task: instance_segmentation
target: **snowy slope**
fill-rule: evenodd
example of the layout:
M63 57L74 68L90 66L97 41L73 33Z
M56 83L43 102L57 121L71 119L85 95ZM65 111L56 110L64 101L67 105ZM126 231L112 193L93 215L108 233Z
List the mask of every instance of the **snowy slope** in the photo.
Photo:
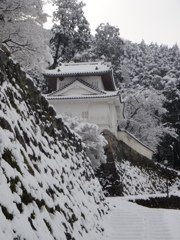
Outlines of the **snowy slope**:
M126 160L122 160L119 162L116 161L116 167L118 171L123 187L123 196L127 195L150 194L164 193L166 190L166 175L165 168L161 165L145 161L144 162L144 166L142 162L141 164L136 163ZM167 169L169 170L168 174L169 180L169 188L172 193L177 191L179 188L180 183L180 179L178 173L172 169Z
M167 175L168 179L169 189L172 194L173 193L179 190L180 182L180 177L179 172L169 168L166 169L166 167L148 159L139 154L128 146L122 142L117 140L117 139L113 134L106 130L103 132L103 136L107 139L108 143L105 148L105 150L107 157L107 162L101 166L96 173L102 186L103 186L103 190L106 196L125 196L132 195L165 193L167 184Z
M178 240L180 237L180 211L176 210L152 209L140 206L134 203L131 203L124 199L119 197L114 198L107 198L111 206L111 210L105 221L105 225L108 230L107 234L104 240L149 240Z
M94 176L91 164L82 147L80 139L66 127L61 119L56 117L54 112L45 99L40 94L34 86L32 80L27 78L25 73L21 71L19 65L14 63L4 52L0 50L0 161L0 239L3 240L33 240L38 239L49 240L53 239L60 240L69 240L74 239L79 240L102 239L103 234L102 223L102 217L106 213L108 208L104 199L99 182Z
M111 198L105 199L98 181L95 177L89 160L84 151L80 140L77 135L70 131L61 118L55 116L54 111L36 89L31 81L21 70L18 64L14 63L4 52L0 50L0 240L34 240L38 239L47 240L90 240L139 239L148 240L159 239L178 240L180 235L179 225L180 221L179 211L174 210L152 209L145 208L121 198ZM122 179L127 188L125 195L131 193L152 193L151 189L144 192L143 187L148 186L150 179L149 175L127 162L122 162L121 169L127 170ZM159 186L165 187L165 182L159 180ZM109 207L106 202L109 201L111 210L107 215ZM172 188L177 189L177 184L173 183ZM155 192L160 190L153 188ZM158 177L153 180L158 181Z

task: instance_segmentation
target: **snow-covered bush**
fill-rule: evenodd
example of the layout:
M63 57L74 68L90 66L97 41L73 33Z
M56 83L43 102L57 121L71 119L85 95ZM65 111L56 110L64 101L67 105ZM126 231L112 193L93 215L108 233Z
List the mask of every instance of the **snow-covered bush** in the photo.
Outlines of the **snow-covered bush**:
M107 142L103 136L98 132L98 126L94 124L80 121L77 117L73 118L68 117L64 117L65 122L66 122L70 129L74 130L81 138L85 148L85 151L87 155L90 159L92 163L93 168L96 169L102 164L100 163L105 163L106 161L106 157L104 153L104 147L107 143Z

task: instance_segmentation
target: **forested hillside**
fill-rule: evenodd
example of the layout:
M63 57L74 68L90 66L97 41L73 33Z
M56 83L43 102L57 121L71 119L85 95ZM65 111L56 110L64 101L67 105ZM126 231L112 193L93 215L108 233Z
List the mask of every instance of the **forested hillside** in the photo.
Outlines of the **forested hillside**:
M153 44L147 45L143 40L140 44L132 43L128 41L124 41L124 52L121 58L121 65L120 65L122 76L121 84L122 94L124 95L126 102L126 123L124 124L125 128L134 134L140 139L154 149L156 153L155 157L158 161L162 161L168 159L174 167L180 167L180 161L179 156L180 152L179 143L180 139L179 137L180 131L179 127L180 82L180 51L178 46L176 45L168 49L168 46Z

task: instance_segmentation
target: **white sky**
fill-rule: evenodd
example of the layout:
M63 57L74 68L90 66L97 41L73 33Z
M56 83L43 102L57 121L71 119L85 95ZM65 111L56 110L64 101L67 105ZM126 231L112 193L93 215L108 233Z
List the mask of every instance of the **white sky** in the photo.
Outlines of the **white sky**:
M159 44L165 44L171 46L176 43L180 46L180 0L82 0L86 5L83 10L86 18L90 24L93 35L95 32L95 28L101 23L108 23L114 26L118 26L120 30L120 36L124 39L129 40L133 42L141 42L142 39L144 39L146 43L156 42Z

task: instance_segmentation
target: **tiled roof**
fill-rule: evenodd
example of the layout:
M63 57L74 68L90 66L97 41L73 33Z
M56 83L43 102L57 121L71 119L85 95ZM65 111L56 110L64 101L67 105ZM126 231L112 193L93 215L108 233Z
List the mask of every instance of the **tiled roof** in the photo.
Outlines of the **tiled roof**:
M116 91L112 92L107 92L106 94L94 95L76 95L60 96L52 96L52 97L48 95L47 98L49 100L56 100L71 99L90 99L94 98L92 99L97 98L108 98L118 96L120 95L120 92L119 91Z
M59 91L60 91L66 88L75 82L78 81L84 85L94 90L104 94L107 92L96 87L91 84L90 84L85 81L81 79L76 79L71 82L67 84L61 88L47 95L48 96L50 96L58 92Z
M105 91L113 91L117 90L114 79L113 74L113 70L110 65L109 63L99 62L85 62L83 63L64 63L55 69L51 70L44 70L43 74L45 78L48 82L52 89L55 90L56 88L56 84L57 78L59 78L64 77L62 78L71 77L96 76L100 76L104 86Z
M111 67L101 62L85 62L83 63L64 63L59 66L55 69L51 70L46 70L44 71L44 75L55 76L60 76L77 75L92 74L96 74L107 73L112 71Z

